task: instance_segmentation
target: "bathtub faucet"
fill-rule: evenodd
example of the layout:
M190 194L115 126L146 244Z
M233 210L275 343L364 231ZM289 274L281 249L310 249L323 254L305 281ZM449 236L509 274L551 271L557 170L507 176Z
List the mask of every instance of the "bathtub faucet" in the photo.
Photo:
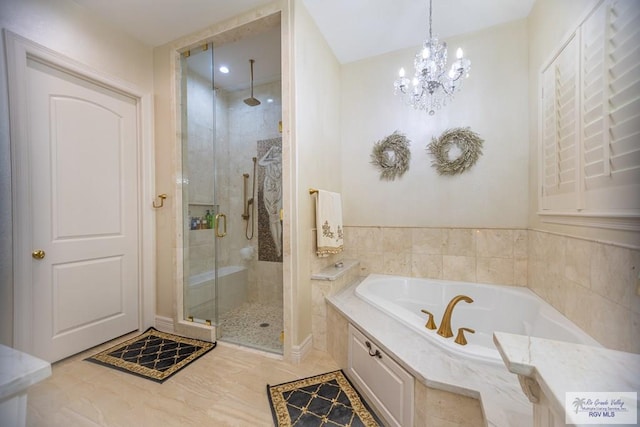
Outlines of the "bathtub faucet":
M451 318L453 310L456 304L461 300L465 301L467 303L471 303L474 301L470 297L463 295L458 295L451 300L448 305L443 316L440 327L437 332L441 336L445 338L453 337L453 333L451 327Z

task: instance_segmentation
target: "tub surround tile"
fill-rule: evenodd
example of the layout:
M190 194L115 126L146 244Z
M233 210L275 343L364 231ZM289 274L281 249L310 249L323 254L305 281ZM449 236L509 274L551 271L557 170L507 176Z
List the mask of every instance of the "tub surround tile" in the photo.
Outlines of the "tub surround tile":
M517 378L503 367L481 363L454 356L429 342L418 334L365 302L356 296L354 291L356 282L339 293L328 298L332 307L353 324L364 332L417 379L428 387L478 399L488 426L532 426L531 405L521 391Z
M640 269L640 250L610 244L531 230L529 234L528 285L531 289L602 344L613 349L624 351L638 351L635 337L640 336L640 325L628 320L640 311L640 298L637 294L637 273Z
M514 258L519 259L528 258L528 246L529 234L528 230L513 230L513 242Z
M568 279L584 287L590 287L591 252L593 246L590 242L578 239L567 239L566 245L565 262L565 267L564 276Z
M428 228L411 228L412 252L415 254L421 254L442 255L444 248L443 229L434 228L436 229Z
M486 229L476 230L477 257L494 258L508 258L510 259L514 257L514 239L512 230Z
M640 354L640 341L638 338L639 335L635 332L640 330L640 313L635 312L631 312L629 317L630 319L629 325L631 330L631 336L632 338L626 351Z
M348 364L348 340L347 336L348 326L348 322L332 305L328 304L327 307L327 329L332 332L327 335L327 353L330 354L341 368L346 368Z
M556 413L564 415L565 393L575 391L640 391L640 355L587 346L518 335L495 332L494 340L510 372L533 379L545 394Z
M477 399L437 389L425 387L426 391L426 397L425 401L426 411L426 418L424 423L419 425L429 425L459 427L484 427L481 405Z
M384 254L381 252L368 252L366 253L361 253L357 256L360 262L360 275L365 276L371 274L382 274L384 271L383 267L384 263Z
M476 282L477 277L476 274L476 258L471 256L466 256L444 255L443 258L443 271L442 278L446 280Z
M515 259L514 262L514 280L513 284L517 286L521 286L526 287L528 283L528 259Z
M619 304L624 304L627 286L621 286L621 284L633 283L634 270L631 262L632 253L627 249L599 243L593 244L593 254L590 266L590 271L591 289L595 292Z
M411 277L427 278L442 279L443 270L443 255L433 254L414 253L412 257Z
M515 282L514 277L514 262L512 259L502 258L486 258L478 257L477 261L476 278L479 283L502 284L511 284Z
M640 336L640 329L636 323L630 322L618 328L614 320L620 317L633 317L640 312L640 297L637 293L638 274L640 270L640 250L584 239L535 230L513 229L474 229L426 228L345 227L345 243L349 257L361 261L360 275L377 274L400 274L406 276L523 286L528 287L598 340L604 340L615 349L629 351L638 346L627 339L629 328L631 336ZM600 322L595 322L593 313L606 305L618 313L614 316L603 317ZM398 243L399 236L405 236L410 233L411 247L407 252L407 245ZM605 332L614 334L605 336Z
M392 274L405 276L409 276L411 273L411 254L404 252L397 253L391 252L385 252L383 255L383 270L388 274Z
M348 244L360 252L365 252L369 251L380 252L384 251L382 227L350 227L347 232L345 229L345 246Z
M320 273L312 275L311 286L312 310L312 325L313 347L318 350L327 351L327 325L328 319L326 298L338 292L350 283L358 279L359 267L359 262L355 260L343 261L343 268L337 268L332 266L324 268Z
M499 284L527 286L528 276L521 271L526 268L528 236L527 230L513 229L467 229L403 227L345 227L345 250L350 257L361 261L361 275L376 274L398 274L406 276L484 282ZM480 258L486 258L483 264L478 264Z
M471 229L445 229L443 233L444 239L443 254L447 255L462 256L467 256L471 257L476 255L476 232Z
M382 231L382 243L386 254L387 253L410 253L412 249L412 233L410 228L384 228Z

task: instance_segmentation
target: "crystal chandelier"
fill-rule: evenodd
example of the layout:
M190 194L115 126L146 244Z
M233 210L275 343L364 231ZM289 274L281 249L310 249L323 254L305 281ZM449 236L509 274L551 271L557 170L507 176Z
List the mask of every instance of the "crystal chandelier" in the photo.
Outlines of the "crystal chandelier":
M453 98L453 94L461 88L463 79L467 77L470 70L470 61L463 57L462 49L458 48L456 54L457 58L448 72L446 71L447 61L447 47L446 42L440 42L437 37L432 37L432 0L429 0L429 38L424 42L423 49L416 54L414 62L415 74L411 81L406 77L404 68L400 68L399 77L394 81L395 94L401 94L405 102L416 109L425 110L432 116L436 111L445 105L448 99Z

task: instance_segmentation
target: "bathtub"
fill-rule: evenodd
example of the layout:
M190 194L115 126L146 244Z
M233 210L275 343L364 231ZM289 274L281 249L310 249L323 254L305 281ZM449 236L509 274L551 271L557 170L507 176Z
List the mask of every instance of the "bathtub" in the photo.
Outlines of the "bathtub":
M219 314L223 314L247 301L247 293L248 273L246 267L242 266L226 266L218 268L218 294L219 296L218 307ZM186 300L191 313L194 317L211 319L216 295L214 284L214 270L197 274L189 277L187 291Z
M427 339L448 352L472 359L499 365L503 365L501 357L493 342L493 332L499 331L601 347L600 344L530 290L526 288L428 279L410 278L398 276L373 274L366 277L356 288L355 293L360 298L420 333ZM449 301L457 295L466 295L473 299L474 303L458 302L451 317L451 326L454 336L446 340L435 331L425 328L428 316L420 311L424 309L431 312L438 328ZM460 326L475 329L475 333L464 332L468 345L455 344L454 340Z

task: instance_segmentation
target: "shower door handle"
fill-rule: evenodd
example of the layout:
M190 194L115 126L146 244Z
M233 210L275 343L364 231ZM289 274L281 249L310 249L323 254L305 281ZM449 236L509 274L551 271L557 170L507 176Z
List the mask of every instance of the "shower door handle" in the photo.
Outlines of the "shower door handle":
M221 238L227 235L227 228L226 215L224 214L217 214L215 217L215 233L216 237L220 237ZM220 223L222 219L224 223L222 234L221 232L220 234Z

